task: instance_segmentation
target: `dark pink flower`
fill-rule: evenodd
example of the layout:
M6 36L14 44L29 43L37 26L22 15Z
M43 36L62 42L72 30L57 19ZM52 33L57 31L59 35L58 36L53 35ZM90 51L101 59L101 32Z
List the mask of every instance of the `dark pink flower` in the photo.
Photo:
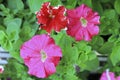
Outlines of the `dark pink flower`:
M0 74L3 73L4 69L4 67L0 65Z
M24 60L25 65L28 66L29 70L28 73L31 75L33 75L39 78L43 78L47 77L52 74L56 72L56 67L59 62L61 57L62 57L62 52L59 46L55 45L55 43L53 39L48 35L44 34L40 35L37 35L33 37L33 38L26 42L21 46L20 53L21 56Z
M75 9L69 10L67 10L67 17L69 21L68 26L67 34L75 38L77 41L84 40L88 41L92 39L91 38L99 33L99 27L97 25L101 23L99 21L100 17L97 12L93 12L93 10L85 5L83 3L82 5Z
M36 16L38 20L38 24L40 24L40 28L44 29L45 30L49 33L53 30L55 30L57 32L61 31L60 30L65 28L67 24L68 21L65 15L66 9L64 6L54 7L49 5L51 4L48 2L47 2L43 4L41 10L40 11L36 13Z

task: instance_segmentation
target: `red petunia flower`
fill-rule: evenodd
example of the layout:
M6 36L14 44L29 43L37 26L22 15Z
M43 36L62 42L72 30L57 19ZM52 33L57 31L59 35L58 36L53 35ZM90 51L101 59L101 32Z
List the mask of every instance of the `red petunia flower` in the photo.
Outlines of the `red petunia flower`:
M27 65L29 69L28 73L31 75L33 75L39 78L43 78L47 77L52 74L56 72L56 67L59 62L61 57L62 57L62 52L59 46L55 45L55 43L53 39L48 35L44 34L40 35L37 35L33 37L33 38L26 42L21 46L20 53L21 56L24 60L26 67Z
M43 4L41 10L40 11L36 13L36 16L38 20L38 24L40 24L40 28L45 30L49 33L53 30L57 31L55 32L60 32L60 30L65 28L68 22L68 21L65 15L66 9L64 6L54 7L49 5L51 4L48 2L47 2Z
M83 4L81 6L75 9L71 10L67 10L67 17L69 20L68 28L67 33L69 35L73 37L75 37L75 38L77 41L84 40L88 41L91 40L92 37L98 34L99 30L99 27L97 25L101 23L99 21L100 17L97 12L93 12L92 9Z

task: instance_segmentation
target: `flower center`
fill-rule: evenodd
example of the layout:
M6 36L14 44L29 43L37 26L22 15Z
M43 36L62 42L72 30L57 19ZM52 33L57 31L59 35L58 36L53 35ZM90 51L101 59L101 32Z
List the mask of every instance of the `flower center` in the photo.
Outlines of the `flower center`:
M85 18L81 17L80 20L81 23L83 27L86 27L87 25L87 20Z
M42 50L40 51L41 57L42 62L46 62L44 61L48 58L47 57L46 53Z
M49 16L50 18L54 18L56 16L51 14Z
M54 18L55 16L54 14L53 16L51 9L50 11L49 18Z

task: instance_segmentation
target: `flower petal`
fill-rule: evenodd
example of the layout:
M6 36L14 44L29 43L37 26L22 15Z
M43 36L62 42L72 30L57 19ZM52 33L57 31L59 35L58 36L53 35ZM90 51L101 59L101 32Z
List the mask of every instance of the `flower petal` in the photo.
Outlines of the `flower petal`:
M47 55L51 57L52 56L53 57L57 56L62 57L62 49L61 51L60 47L53 45L48 45L48 47L47 45L45 49L44 49Z
M84 33L84 40L89 41L90 41L92 36L89 34L87 30L84 30L83 35Z
M116 80L120 80L120 76L119 75L116 79Z
M103 73L102 74L100 80L108 80L108 78L106 74L106 72L105 72ZM115 76L113 72L109 72L108 76L109 76L111 80L115 80Z
M24 59L30 57L37 57L35 58L40 57L39 52L36 51L30 48L23 45L20 50L20 54L21 52L20 56Z
M42 62L38 62L34 65L30 66L28 73L31 75L37 76L39 78L43 78L47 77L44 67L43 63Z
M93 13L94 12L90 12L87 17L87 21L88 19L89 23L96 24L100 24L100 17L97 12Z
M83 40L84 37L83 32L84 31L80 30L76 33L75 38L77 41Z
M56 69L54 64L49 62L45 62L44 65L45 65L45 69L46 73L48 76L56 72Z
M90 24L88 28L87 26L87 29L90 35L93 36L98 34L99 32L99 27L93 24Z

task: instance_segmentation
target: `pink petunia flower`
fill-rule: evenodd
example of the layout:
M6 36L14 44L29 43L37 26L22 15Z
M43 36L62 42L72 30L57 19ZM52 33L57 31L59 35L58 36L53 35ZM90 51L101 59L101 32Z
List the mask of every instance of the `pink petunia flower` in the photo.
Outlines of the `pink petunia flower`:
M40 24L40 28L45 30L49 33L53 30L57 31L55 32L60 32L60 30L65 28L68 22L68 20L65 15L66 9L64 6L54 7L49 5L51 4L49 2L45 2L42 6L41 10L40 11L36 13L36 16L38 20L38 24Z
M0 74L4 72L4 67L0 65Z
M115 76L113 72L109 72L105 71L107 72L103 72L101 76L100 80L116 80L115 77Z
M97 25L101 23L99 21L100 17L97 12L93 12L93 10L87 6L83 4L82 5L76 8L77 9L67 10L67 17L69 21L68 26L67 34L73 37L78 41L83 40L90 41L92 37L98 34L99 32L99 27Z
M120 76L119 76L115 78L117 79L115 80L120 80Z
M48 35L44 34L40 35L37 35L33 37L28 41L26 42L21 46L20 53L21 56L24 60L25 65L28 66L29 70L28 73L31 75L33 75L39 78L45 78L52 74L56 72L56 67L59 62L61 57L62 57L62 52L59 46L55 45L55 43L53 39Z

